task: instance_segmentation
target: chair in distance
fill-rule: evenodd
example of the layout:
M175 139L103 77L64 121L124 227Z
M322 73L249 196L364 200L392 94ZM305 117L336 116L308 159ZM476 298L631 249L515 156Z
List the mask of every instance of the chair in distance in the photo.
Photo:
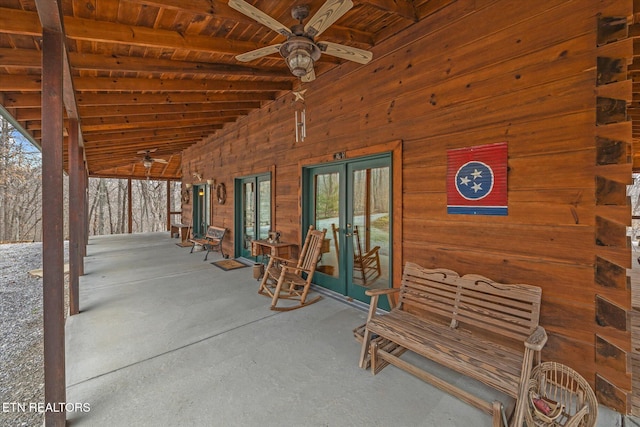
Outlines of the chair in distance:
M354 278L361 281L362 286L368 286L378 278L381 276L381 269L379 253L380 246L377 246L363 253L358 227L357 224L354 228L353 234L355 242L354 265Z
M359 285L367 287L382 275L379 252L381 246L377 246L363 253L358 226L356 225L353 232L354 244L354 251L353 276ZM338 242L338 234L339 230L334 223L332 229L336 255L336 259L340 257L340 250Z
M307 300L313 276L321 256L322 247L327 229L315 230L313 226L310 226L298 259L285 259L271 255L259 289L259 293L268 297L272 298L271 310L282 311L288 311L312 304L321 299L319 295ZM281 299L298 301L296 305L277 306Z

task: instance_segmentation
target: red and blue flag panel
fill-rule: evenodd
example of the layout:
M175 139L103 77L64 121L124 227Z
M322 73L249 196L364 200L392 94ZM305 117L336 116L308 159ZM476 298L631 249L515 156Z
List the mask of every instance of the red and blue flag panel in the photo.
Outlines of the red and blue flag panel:
M495 215L508 215L507 194L507 165L508 159L507 142L447 150L447 213L452 214Z

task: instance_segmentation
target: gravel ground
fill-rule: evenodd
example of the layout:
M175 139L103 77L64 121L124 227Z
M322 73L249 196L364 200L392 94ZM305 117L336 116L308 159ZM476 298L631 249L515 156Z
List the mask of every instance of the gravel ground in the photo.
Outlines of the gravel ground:
M30 276L28 271L42 267L42 243L0 244L0 406L0 426L41 426L43 422L43 415L37 412L16 410L15 404L26 404L44 402L43 340L42 321L42 279ZM68 258L68 245L65 241L65 263ZM65 314L69 305L65 304Z

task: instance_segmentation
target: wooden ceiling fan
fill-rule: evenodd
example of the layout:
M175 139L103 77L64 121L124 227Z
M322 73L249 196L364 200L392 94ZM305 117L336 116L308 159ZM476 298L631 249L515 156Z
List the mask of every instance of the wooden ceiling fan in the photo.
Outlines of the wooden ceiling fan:
M289 29L275 19L243 0L229 0L229 6L235 9L287 38L286 42L258 49L236 56L237 61L247 62L279 52L285 60L293 75L300 78L304 82L314 81L315 77L314 64L320 57L322 53L363 64L368 63L372 58L372 53L358 48L325 41L316 42L315 38L323 32L353 7L352 0L327 0L319 10L303 25L303 21L309 16L309 5L297 5L292 8L291 15L300 22Z

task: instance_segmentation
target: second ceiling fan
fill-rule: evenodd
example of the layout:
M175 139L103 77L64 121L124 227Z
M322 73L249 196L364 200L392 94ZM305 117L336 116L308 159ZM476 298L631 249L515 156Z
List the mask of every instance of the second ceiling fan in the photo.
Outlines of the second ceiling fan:
M247 62L279 52L284 58L293 75L305 82L313 81L315 77L314 63L319 59L322 53L363 64L368 63L372 58L372 53L358 48L325 41L317 43L314 38L318 36L353 7L352 0L327 0L319 10L303 25L303 21L309 16L309 5L297 5L292 8L292 16L300 22L289 29L275 19L243 0L229 0L229 6L235 9L287 38L285 42L258 49L236 56L236 59L242 62Z

